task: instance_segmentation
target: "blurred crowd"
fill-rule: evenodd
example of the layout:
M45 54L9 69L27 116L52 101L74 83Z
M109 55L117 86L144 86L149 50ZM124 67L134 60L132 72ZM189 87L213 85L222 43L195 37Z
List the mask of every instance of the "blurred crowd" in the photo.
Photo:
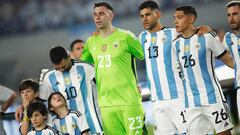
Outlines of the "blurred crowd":
M92 17L91 12L94 2L99 1L99 0L90 1L88 0L0 0L0 36L6 35L14 33L31 32L47 29L53 29L57 28L66 27L90 21ZM113 6L116 12L118 17L136 15L138 10L138 5L143 1L139 0L132 0L128 1L124 0L111 0L113 1L108 0ZM185 3L192 4L190 3L199 4L199 3L203 4L211 2L216 2L220 0L158 0L161 8L163 10L176 7L178 5Z

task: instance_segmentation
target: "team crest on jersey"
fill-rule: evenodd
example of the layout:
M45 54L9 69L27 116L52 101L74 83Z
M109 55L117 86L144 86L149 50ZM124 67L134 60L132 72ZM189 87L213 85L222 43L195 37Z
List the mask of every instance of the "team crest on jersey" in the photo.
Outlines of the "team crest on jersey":
M163 42L165 42L167 38L166 36L163 36L162 39Z
M189 52L190 50L190 46L189 45L185 45L184 48L184 52Z
M200 49L201 45L200 47L200 43L197 43L196 46L197 49Z
M101 48L102 51L105 52L107 51L107 44L103 44Z
M70 85L70 78L69 77L65 77L64 80L67 85Z
M151 41L153 44L156 43L156 37L153 37L152 36Z
M114 45L113 43L114 48L118 48L119 46L119 42L114 42Z
M61 132L66 133L67 131L67 126L66 125L62 125L61 127L60 125Z
M76 124L72 124L72 126L75 130L76 126L77 128Z

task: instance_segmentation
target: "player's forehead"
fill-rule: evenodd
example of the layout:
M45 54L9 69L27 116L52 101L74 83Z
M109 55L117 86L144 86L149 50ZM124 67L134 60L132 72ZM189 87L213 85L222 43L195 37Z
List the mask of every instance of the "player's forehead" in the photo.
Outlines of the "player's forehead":
M233 5L235 6L230 6L232 7L227 8L227 12L229 13L240 12L240 7L237 5Z
M149 12L153 12L154 10L150 8L142 8L144 9L140 10L140 14L149 13Z
M174 15L175 17L178 16L183 16L184 15L184 11L180 11L182 10L178 11L175 11Z
M85 43L79 42L77 43L75 43L73 48L75 49L78 48L83 48L84 44Z
M99 13L104 12L105 13L109 12L110 14L111 10L108 9L104 6L98 6L100 7L95 7L93 11L93 13Z

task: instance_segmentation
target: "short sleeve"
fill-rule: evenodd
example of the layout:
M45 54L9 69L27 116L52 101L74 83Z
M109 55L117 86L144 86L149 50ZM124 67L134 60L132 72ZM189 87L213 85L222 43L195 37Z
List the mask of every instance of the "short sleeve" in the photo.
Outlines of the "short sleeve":
M76 117L76 123L79 129L81 129L81 131L82 133L88 130L89 130L89 126L88 125L87 120L84 114L81 114L78 112L79 115L76 115L75 119Z
M226 49L227 49L225 45L223 45L218 37L219 36L213 36L210 34L205 35L207 36L208 40L207 40L210 50L213 52L214 56L218 58L222 56L222 55L226 53Z
M40 84L39 93L39 98L41 98L43 100L47 100L50 95L52 92L53 91L51 85L50 85L48 80L49 78L48 77L48 73L44 78L44 79L41 85Z

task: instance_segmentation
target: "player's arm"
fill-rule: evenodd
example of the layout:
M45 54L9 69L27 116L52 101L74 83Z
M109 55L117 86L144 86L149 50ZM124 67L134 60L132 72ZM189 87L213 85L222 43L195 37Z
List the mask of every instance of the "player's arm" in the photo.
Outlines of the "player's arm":
M4 101L1 107L1 112L5 112L9 106L13 103L17 96L17 95L14 91L10 90L6 90L8 91L1 91L5 93L8 92L9 94L7 95L11 95L6 99L8 100Z
M225 64L231 68L234 68L234 65L233 60L229 52L227 47L223 44L221 42L215 32L209 32L211 33L206 35L208 39L210 47L210 48L216 57L217 58L219 59Z
M91 45L89 45L91 41L89 40L91 39L88 39L85 44L85 46L80 59L81 60L89 63L92 64L94 63L94 61L90 52L90 48L88 47Z
M129 32L128 36L127 34L127 39L128 51L136 57L141 60L144 59L144 54L141 44L139 40L133 33Z
M224 53L225 54L223 54L219 57L218 57L223 63L229 67L234 69L234 65L233 60L229 52L229 51L226 50Z

